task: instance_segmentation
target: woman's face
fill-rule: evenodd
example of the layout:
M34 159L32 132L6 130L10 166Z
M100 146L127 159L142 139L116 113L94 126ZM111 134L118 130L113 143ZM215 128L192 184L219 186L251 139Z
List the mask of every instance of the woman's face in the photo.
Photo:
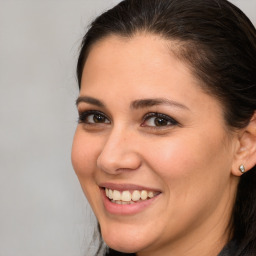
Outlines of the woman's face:
M203 92L198 82L191 73L187 65L173 56L166 40L152 35L137 35L128 39L112 36L97 43L91 49L83 71L80 95L77 102L80 119L74 138L72 153L72 162L84 192L100 224L103 239L111 247L122 252L140 252L139 255L164 255L174 251L178 255L191 255L200 248L202 252L212 244L211 253L216 249L216 255L225 241L223 234L229 219L235 193L237 181L231 174L231 166L233 161L235 148L235 139L227 133L221 105L215 98Z

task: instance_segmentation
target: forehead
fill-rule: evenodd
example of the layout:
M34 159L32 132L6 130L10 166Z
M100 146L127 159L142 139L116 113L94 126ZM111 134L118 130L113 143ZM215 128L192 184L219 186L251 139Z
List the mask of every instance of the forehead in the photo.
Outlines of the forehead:
M105 75L107 80L122 77L126 82L134 78L138 79L140 77L145 79L149 76L167 74L172 70L178 70L183 73L184 77L189 76L190 80L195 84L199 83L192 73L189 67L186 63L179 61L175 54L173 54L177 47L176 44L155 35L147 34L138 34L130 38L117 36L112 35L94 44L90 50L84 67L82 79L82 84L88 81L91 77L103 80ZM128 77L123 76L127 73Z
M134 36L130 38L117 36L112 35L94 44L90 50L86 63L93 64L92 62L99 62L102 66L111 64L113 65L118 64L122 69L125 65L126 68L131 67L135 65L144 65L141 67L150 67L155 68L157 63L161 62L165 59L168 60L168 41L164 40L159 37L151 35L145 34L140 34ZM131 66L128 64L133 64ZM150 59L150 62L147 61Z

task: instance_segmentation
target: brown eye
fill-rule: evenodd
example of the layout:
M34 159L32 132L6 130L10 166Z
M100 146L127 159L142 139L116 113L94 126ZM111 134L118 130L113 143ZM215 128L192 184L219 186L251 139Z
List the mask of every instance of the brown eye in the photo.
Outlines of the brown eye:
M160 118L154 118L154 122L155 126L164 126L168 125L168 121L166 119Z
M166 115L158 113L148 113L144 118L144 120L141 126L156 127L163 127L177 125L178 123L177 121L170 117Z
M91 115L94 122L95 123L105 123L106 121L106 117L100 114L93 114L95 115ZM90 115L88 118L89 120Z
M109 124L110 122L108 118L102 113L94 111L87 111L79 114L79 123L92 124Z

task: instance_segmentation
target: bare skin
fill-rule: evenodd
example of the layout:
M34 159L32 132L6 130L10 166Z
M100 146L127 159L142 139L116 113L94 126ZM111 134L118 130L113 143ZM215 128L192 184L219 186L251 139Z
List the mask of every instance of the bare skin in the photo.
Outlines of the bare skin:
M199 83L185 64L180 61L168 51L168 41L152 35L137 35L130 39L125 39L113 36L102 40L92 47L84 68L78 108L80 120L75 134L72 153L72 162L84 192L100 224L103 238L110 247L123 252L136 252L140 256L172 255L176 256L199 255L216 256L228 241L228 225L239 179L239 171L233 169L239 164L237 153L241 144L237 133L229 133L224 120L222 106L215 98L207 94L200 88ZM134 214L121 214L109 212L104 205L101 184L144 186L160 193L150 204Z

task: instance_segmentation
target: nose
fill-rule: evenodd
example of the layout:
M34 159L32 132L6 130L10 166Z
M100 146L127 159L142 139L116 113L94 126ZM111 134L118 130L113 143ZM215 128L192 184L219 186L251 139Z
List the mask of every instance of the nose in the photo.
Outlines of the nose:
M130 171L135 170L139 168L141 164L141 158L137 150L136 136L134 136L128 131L124 129L113 129L106 139L105 143L97 159L97 166L103 171L109 174L117 174L124 171Z

